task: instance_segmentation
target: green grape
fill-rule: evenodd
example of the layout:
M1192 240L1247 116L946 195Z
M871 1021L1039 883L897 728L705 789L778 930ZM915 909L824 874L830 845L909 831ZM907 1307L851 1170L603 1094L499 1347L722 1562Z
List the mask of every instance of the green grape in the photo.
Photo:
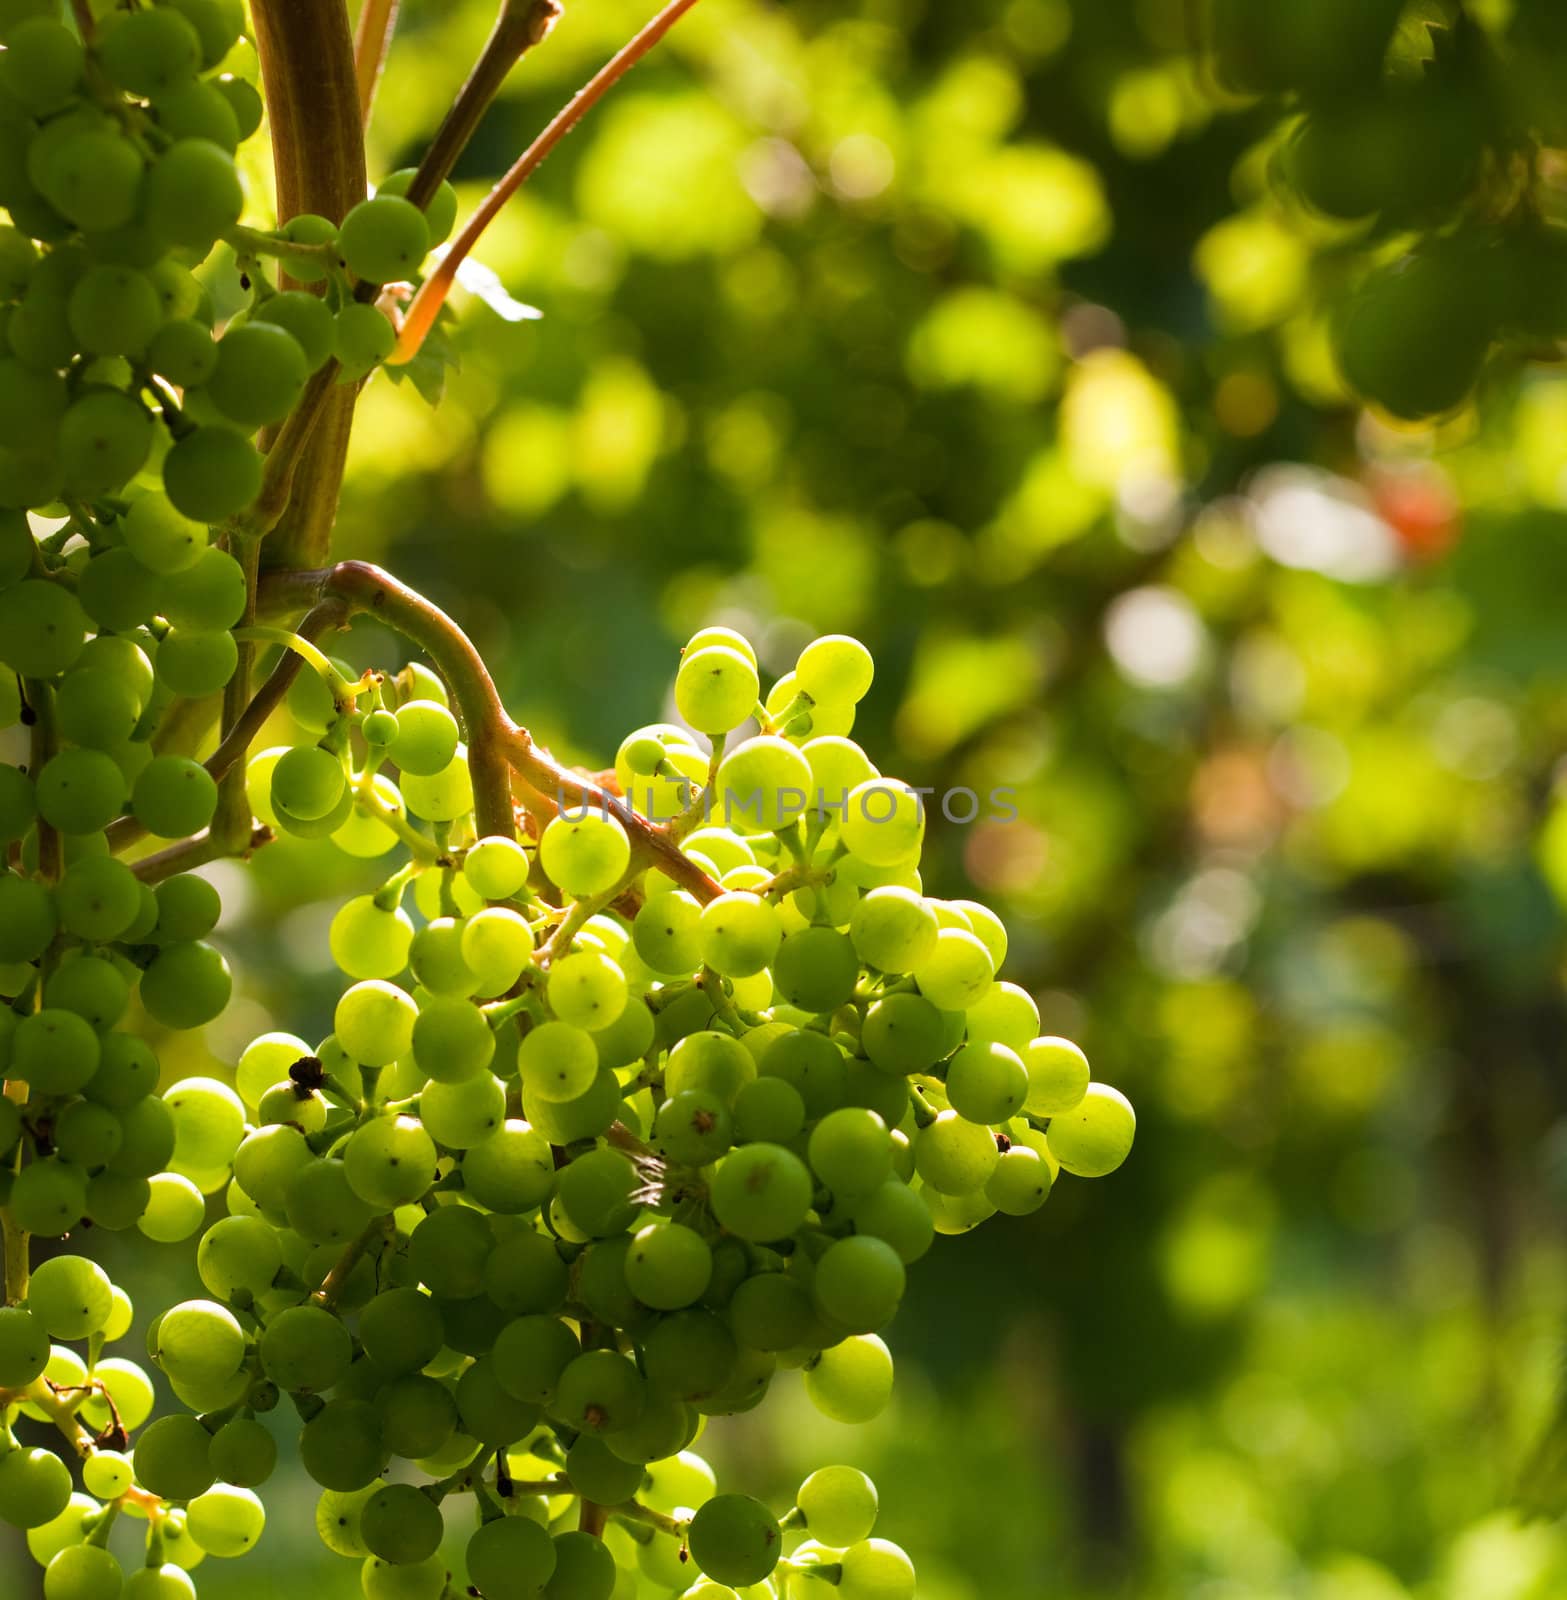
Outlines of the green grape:
M400 787L409 812L433 822L452 822L471 810L473 801L472 781L465 750L459 745L456 756L435 774L427 777L404 771L400 775Z
M525 1092L548 1101L571 1101L586 1092L599 1072L597 1054L590 1035L581 1029L560 1021L547 1021L536 1026L524 1037L518 1051L518 1064Z
M809 1293L792 1277L780 1272L762 1272L748 1278L737 1287L728 1309L730 1324L738 1341L748 1348L773 1352L793 1348L804 1338L815 1317Z
M344 306L335 317L335 351L341 370L340 381L355 382L368 375L390 355L396 343L396 332L387 317L373 304L353 302Z
M443 1205L426 1215L413 1230L408 1247L409 1266L433 1293L452 1299L470 1298L482 1292L484 1267L494 1241L482 1214L463 1204Z
M194 698L215 693L227 685L238 666L238 646L228 631L172 628L159 645L156 665L159 681L174 693Z
M148 1177L164 1169L173 1155L175 1134L172 1115L162 1101L154 1097L145 1096L118 1110L121 1124L121 1145L109 1164L112 1170L130 1177Z
M366 200L353 207L344 219L338 234L338 246L344 263L355 276L372 283L406 281L414 276L428 251L431 238L423 213L407 201L392 194Z
M651 893L633 920L632 930L634 946L638 954L654 972L669 977L689 974L702 964L703 953L700 933L704 910L694 897L684 890L668 889Z
M1028 1215L1039 1209L1048 1198L1054 1178L1051 1162L1038 1152L1020 1144L1016 1144L1003 1152L983 1191L985 1199L999 1211L1014 1216Z
M461 1083L486 1070L495 1052L495 1037L484 1014L467 999L455 996L433 996L419 1010L412 1029L412 1046L415 1060L423 1073L438 1082Z
M252 1549L260 1538L265 1524L265 1513L260 1499L248 1488L220 1484L197 1497L187 1507L187 1529L204 1551L219 1558L239 1557Z
M126 864L109 856L88 856L73 862L66 870L56 890L56 904L61 926L68 932L92 942L108 942L125 934L142 911L140 885Z
M909 973L935 953L938 929L934 912L920 895L906 888L890 886L870 890L856 905L849 923L849 935L861 962L890 973Z
M576 1357L560 1374L551 1413L576 1428L602 1434L633 1425L639 1419L646 1404L647 1384L634 1363L624 1356L609 1350L593 1350Z
M733 1129L729 1111L721 1097L704 1089L685 1089L673 1095L660 1106L654 1124L654 1138L671 1161L690 1166L703 1166L718 1158L731 1147Z
M435 1454L449 1443L457 1426L458 1412L453 1394L443 1383L422 1373L398 1379L382 1388L375 1399L383 1418L383 1436L394 1454L414 1459L423 1459Z
M1089 1087L1090 1073L1089 1063L1081 1050L1069 1040L1046 1036L1029 1041L1020 1052L1030 1081L1024 1108L1031 1116L1052 1117L1072 1110L1080 1105Z
M334 960L343 972L354 979L388 979L396 976L406 966L414 935L414 925L400 907L382 907L373 895L359 895L345 902L335 915L329 928L329 946Z
M399 1565L419 1563L433 1556L441 1541L444 1525L439 1509L433 1500L410 1484L388 1484L377 1489L366 1502L360 1514L360 1536L373 1555Z
M81 80L85 62L84 48L77 36L59 22L46 17L35 17L7 30L5 55L0 60L0 88L34 115L45 116L68 106Z
M922 1197L899 1179L889 1179L869 1195L854 1204L852 1214L856 1233L883 1240L892 1247L906 1264L922 1258L933 1244L934 1230L930 1210Z
M777 1520L765 1505L750 1497L737 1494L721 1494L707 1501L696 1512L686 1536L692 1558L703 1573L725 1584L740 1585L760 1583L772 1573L782 1552L782 1533Z
M429 1297L410 1287L395 1287L383 1291L367 1304L360 1316L359 1336L367 1355L383 1373L394 1376L415 1372L435 1357L443 1341L441 1318Z
M710 646L684 655L675 682L676 703L682 717L693 727L708 735L723 735L737 728L750 718L757 703L760 688L756 665L745 656L724 646Z
M189 83L159 96L154 105L158 126L175 140L204 139L230 152L235 150L240 141L237 117L227 98L213 85L200 81Z
M620 1504L630 1499L643 1482L643 1467L639 1464L625 1462L611 1453L603 1441L590 1432L584 1432L571 1444L566 1457L566 1470L579 1494L599 1504Z
M203 424L174 442L163 462L164 489L171 502L183 515L205 524L216 524L241 511L257 497L262 483L262 458L252 443L235 429L215 424Z
M1131 1151L1136 1129L1135 1111L1123 1093L1105 1084L1091 1083L1080 1101L1069 1111L1053 1115L1046 1136L1051 1154L1064 1170L1083 1177L1102 1177L1120 1166Z
M63 1095L77 1092L85 1086L98 1068L101 1052L98 1036L88 1021L64 1009L46 1008L21 1019L12 1038L11 1060L6 1074L26 1082L39 1095Z
M0 359L0 422L12 447L52 449L54 436L69 400L69 388L55 371L32 371L14 358ZM31 568L34 540L24 518L20 518L20 528L12 521L12 540L7 561L9 583L21 580Z
M308 371L315 372L332 356L335 343L335 326L333 314L322 297L304 290L293 290L268 296L253 312L253 322L278 326L291 335L303 353Z
M567 1270L552 1240L532 1227L524 1227L508 1234L499 1241L487 1259L484 1272L484 1292L504 1311L514 1316L525 1316L557 1309L563 1302L567 1285Z
M625 1262L626 1284L641 1302L657 1310L674 1311L693 1304L704 1295L714 1274L713 1252L701 1235L680 1224L661 1222L648 1225L635 1234Z
M727 978L744 978L759 972L772 963L781 945L782 929L776 908L751 893L732 892L719 895L702 910L700 926L700 944L703 961Z
M312 1244L345 1244L356 1232L369 1225L375 1210L360 1199L349 1182L341 1159L315 1160L296 1173L288 1183L283 1205L289 1226Z
M894 780L877 778L865 781L850 792L839 827L844 845L864 862L876 867L893 867L917 859L924 834L925 822L923 803L919 794Z
M47 1259L33 1271L28 1289L27 1306L52 1339L83 1340L104 1326L112 1307L112 1286L107 1276L97 1264L79 1256L64 1255Z
M817 1262L813 1288L818 1307L836 1324L857 1333L869 1333L885 1325L895 1314L906 1284L904 1264L894 1247L873 1236L855 1236L832 1243Z
M974 934L957 928L944 927L939 930L933 951L912 973L925 999L942 1011L963 1011L986 996L993 982L994 967L987 948Z
M777 736L763 735L743 742L724 757L718 769L714 809L722 826L744 833L778 832L792 825L811 805L811 772L808 762L794 745Z
M885 1343L873 1333L848 1338L826 1350L805 1369L805 1386L809 1398L822 1414L837 1422L860 1424L871 1421L884 1410L892 1391L893 1363Z
M220 1299L231 1300L241 1291L255 1298L268 1293L282 1265L282 1253L276 1232L257 1218L230 1215L218 1221L204 1233L197 1250L197 1269L205 1288Z
M50 1357L50 1338L42 1320L30 1310L22 1307L0 1306L0 1384L9 1389L21 1389L28 1386L44 1372Z
M1030 995L1018 985L1008 982L997 982L967 1013L968 1040L972 1044L997 1043L1022 1056L1038 1033L1039 1021L1038 1007Z
M195 318L178 318L163 323L153 334L146 348L145 359L152 370L182 388L199 388L211 379L218 366L218 349L209 329Z
M203 766L184 757L167 755L154 757L137 777L132 791L131 811L152 835L167 839L182 838L200 831L210 823L217 805L217 784ZM163 653L160 649L159 660L162 666Z
M343 1151L343 1161L348 1181L361 1200L377 1210L388 1210L417 1201L434 1182L437 1157L434 1142L419 1121L407 1116L381 1117L361 1125L350 1137Z
M205 391L223 417L249 430L283 419L298 402L311 371L303 347L285 327L266 321L254 321L230 329L217 344L217 367Z
M496 1135L463 1153L462 1169L467 1194L480 1205L500 1214L518 1215L535 1209L548 1197L554 1186L555 1171L548 1140L526 1122L510 1118Z
M850 1002L859 976L858 958L848 937L830 928L808 927L787 935L771 965L778 993L786 1002L805 1012L826 1013Z
M619 966L607 956L597 951L583 950L559 958L551 965L546 990L549 1003L560 1021L587 1031L596 1031L613 1023L625 1009L628 995L626 979Z
M153 420L144 407L129 396L114 390L89 390L71 404L61 420L57 438L58 455L66 489L73 494L90 497L120 489L144 466L153 445Z
M129 1457L111 1450L99 1449L87 1459L82 1468L83 1484L90 1492L102 1500L116 1499L132 1485L133 1469Z
M81 653L89 623L72 593L58 584L40 579L25 579L0 593L0 660L22 677L51 678L71 668Z
M361 1587L366 1600L438 1600L447 1590L447 1571L444 1561L438 1556L431 1556L423 1562L412 1565L390 1565L373 1556L361 1568Z
M641 1181L630 1161L616 1150L605 1148L587 1153L568 1164L560 1173L557 1192L560 1204L574 1223L589 1237L607 1237L624 1231L635 1214L634 1197Z
M22 838L30 829L36 816L36 802L34 786L30 777L18 767L0 764L0 842L9 843Z
M105 75L116 87L140 98L153 98L196 76L203 59L201 38L189 21L170 6L151 11L127 14L115 13L104 19L95 42L95 53Z
M473 889L487 900L504 900L518 894L525 886L530 868L530 860L523 848L515 840L499 836L490 836L479 840L470 848L464 859L463 872Z
M99 832L119 813L127 798L127 783L117 764L100 750L68 749L52 755L39 774L35 791L39 811L43 819L64 833L81 835Z
M861 1035L861 1045L867 1056L882 1071L897 1074L911 1074L926 1071L938 1061L946 1048L945 1030L941 1015L928 1000L914 994L895 994L874 1002L867 1013Z
M418 1010L413 1000L404 990L382 980L365 980L350 987L339 1000L334 1017L334 1031L342 1047L352 1059L365 1066L386 1066L403 1054L411 1047Z
M808 1149L810 1163L823 1183L839 1197L850 1202L870 1195L892 1175L892 1146L884 1123L874 1112L854 1107L843 1107L824 1117L811 1132Z
M45 885L10 874L0 874L0 959L9 962L28 962L42 955L54 937L58 924L56 904Z
M741 1088L755 1078L757 1069L749 1052L733 1038L716 1032L697 1031L679 1040L668 1055L665 1077L666 1091L672 1096L691 1090L704 1090L716 1096L727 1106L732 1105Z
M274 1473L277 1457L277 1447L271 1435L264 1426L250 1418L236 1417L223 1425L212 1438L209 1454L210 1461L219 1478L225 1483L247 1488L256 1487L266 1482ZM200 1540L200 1528L195 1531Z
M156 575L149 572L124 548L112 548L92 557L81 571L77 597L82 610L102 627L134 628L147 621L157 609L160 586Z
M288 1077L290 1071L297 1062L313 1057L314 1053L304 1040L292 1034L274 1032L257 1036L241 1054L235 1070L236 1087L243 1100L253 1107L258 1105L263 1093L275 1083Z
M1004 1045L997 1043L974 1043L959 1049L948 1064L946 1082L947 1097L953 1109L970 1122L992 1126L1005 1121L1022 1109L1029 1090L1028 1073L1020 1058Z
M308 1474L325 1488L349 1492L367 1487L379 1476L387 1461L387 1452L382 1440L379 1416L374 1406L365 1401L333 1399L305 1424L299 1440L300 1458Z
M204 1220L205 1204L202 1192L188 1179L176 1173L159 1173L150 1178L146 1207L137 1224L139 1231L159 1243L176 1243L195 1235Z
M255 87L243 78L225 75L215 80L213 85L229 103L235 114L237 131L242 143L259 129L263 118L264 110L260 94Z
M602 1540L589 1533L575 1531L556 1535L553 1541L556 1559L553 1572L542 1591L545 1600L611 1600L616 1582L616 1570L613 1558Z
M432 701L414 700L402 704L395 713L398 732L388 752L404 773L424 777L432 777L447 769L456 754L459 743L459 730L456 720L445 706Z
M209 548L200 552L194 562L167 576L163 591L162 611L167 620L176 626L196 630L226 629L236 625L242 617L246 603L246 585L243 570L233 556L218 548Z
M846 1549L842 1558L843 1574L838 1588L843 1600L914 1600L916 1579L915 1570L904 1550L888 1541L879 1539L867 1539Z
M143 351L163 321L163 310L157 293L147 276L131 267L115 265L97 265L88 269L70 292L67 314L72 332L83 352L100 356L130 356Z
M232 154L203 139L178 141L158 156L147 173L143 195L143 217L150 230L168 244L205 256L217 238L237 223L244 206L244 193Z
M198 940L164 945L143 973L140 990L143 1006L155 1020L170 1028L187 1029L200 1027L216 1018L227 1005L232 991L232 978L227 960L212 946Z
M725 1228L744 1239L759 1243L788 1237L803 1224L811 1207L812 1187L808 1171L796 1156L782 1147L759 1143L738 1148L727 1155L717 1167L711 1186L710 1198L714 1213Z
M44 1574L43 1587L44 1600L118 1600L122 1592L123 1575L120 1563L108 1550L95 1545L81 1544L62 1550L51 1559Z
M820 1118L844 1104L846 1096L846 1075L844 1058L837 1045L827 1036L811 1029L791 1029L770 1041L763 1050L760 1071L765 1076L781 1078L800 1094L808 1120Z
M157 1348L152 1353L173 1380L196 1384L222 1384L238 1372L247 1350L246 1336L232 1313L214 1301L194 1300L179 1303L161 1316L155 1326Z
M546 1530L526 1517L508 1516L484 1523L470 1538L465 1556L470 1581L489 1600L535 1600L554 1572L557 1559L555 1546Z
M301 245L327 245L335 243L337 236L337 226L325 217L310 213L299 213L285 222L280 231L285 239ZM319 256L306 254L284 256L281 264L289 276L301 283L323 282L327 277L329 269Z
M920 1129L914 1137L913 1144L916 1169L926 1185L940 1193L952 1196L969 1195L982 1188L996 1165L999 1155L994 1137L988 1128L962 1118L956 1111L946 1111L939 1114L934 1122Z
M799 689L817 701L859 702L870 689L874 674L874 665L869 651L859 641L845 635L828 635L815 640L800 653L795 670Z
M511 1397L499 1383L492 1356L480 1355L460 1376L455 1393L462 1430L480 1443L499 1447L509 1445L522 1438L538 1423L541 1415L540 1407Z
M574 898L592 897L610 891L626 873L630 854L629 842L618 820L589 810L579 817L556 816L546 827L540 840L539 859L546 873L563 893Z
M425 1085L420 1097L420 1118L427 1134L439 1144L450 1150L466 1150L496 1135L504 1125L506 1095L504 1085L489 1072L483 1072L457 1084L432 1082Z
M137 1478L145 1488L168 1499L188 1501L212 1487L215 1475L209 1461L209 1434L196 1417L176 1412L150 1423L136 1441L133 1457Z
M429 245L433 248L440 245L449 237L456 220L458 201L456 191L449 182L442 180L435 193L422 209L428 230ZM377 187L377 195L391 195L405 198L419 169L410 167L397 170L386 177Z
M105 232L132 222L136 212L144 166L142 155L133 142L108 129L79 123L50 146L43 158L40 187L51 205L70 222Z
M78 667L65 677L56 694L55 707L58 727L63 736L73 742L102 750L111 750L130 738L141 713L134 686L124 679Z
M171 1562L158 1567L144 1567L132 1573L126 1581L121 1600L195 1600L196 1592L193 1582L181 1568Z
M76 955L65 960L44 982L42 998L46 1007L75 1013L101 1034L121 1018L129 1002L130 986L120 969L111 961L87 955ZM87 858L106 861L113 858Z
M800 1092L793 1084L781 1077L767 1076L742 1086L734 1101L733 1110L734 1142L744 1144L761 1143L788 1144L800 1134L807 1120L807 1108Z
M111 1033L100 1040L100 1057L98 1069L84 1090L91 1098L116 1110L124 1110L151 1093L157 1086L159 1069L156 1057L145 1041L133 1035L122 1033ZM170 1153L173 1137L170 1125Z
M371 859L384 855L398 844L397 834L365 805L356 786L351 810L345 821L330 835L340 851L357 858ZM386 811L400 820L406 816L406 809L400 792L390 778L378 773L372 780L373 792Z
M551 1400L562 1372L581 1352L580 1342L569 1327L556 1316L531 1315L514 1319L505 1326L495 1340L493 1354L495 1377L502 1388L515 1399L541 1404Z

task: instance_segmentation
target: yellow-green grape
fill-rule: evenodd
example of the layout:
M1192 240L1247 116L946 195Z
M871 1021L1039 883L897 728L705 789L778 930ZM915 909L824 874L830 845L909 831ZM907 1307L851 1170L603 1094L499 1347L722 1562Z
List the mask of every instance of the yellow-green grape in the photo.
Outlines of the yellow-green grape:
M825 1416L840 1422L859 1424L871 1421L885 1409L893 1387L893 1361L886 1345L875 1333L850 1337L822 1352L805 1370L805 1387L810 1400Z
M850 792L840 825L840 835L848 850L872 866L890 867L914 860L919 856L925 829L924 801L921 796L895 780L876 778L865 781Z
M468 812L473 804L472 782L464 748L458 745L457 754L433 775L422 775L404 770L399 780L404 802L411 813L432 822L452 822Z
M546 826L540 841L539 854L544 870L563 893L574 898L589 898L609 891L622 879L630 862L630 843L621 825L615 818L589 809L583 815L557 816Z
M488 900L506 900L517 894L525 887L531 863L522 846L513 839L493 836L478 840L469 850L464 860L464 874L475 891Z
M1051 1151L1063 1169L1080 1177L1098 1177L1112 1172L1124 1162L1133 1145L1136 1126L1135 1112L1124 1094L1108 1085L1091 1083L1076 1107L1052 1117L1046 1136Z
M749 719L757 703L760 685L755 664L736 650L714 645L685 654L675 680L676 704L682 717L700 732L712 735L727 734Z
M845 635L828 635L815 640L800 653L795 670L800 689L815 700L857 703L869 691L874 677L874 665L870 652L857 640Z
M726 828L750 834L782 831L795 823L812 805L811 772L808 762L795 745L776 735L762 735L744 742L724 756L718 770L711 820Z
M911 971L921 992L939 1010L960 1013L984 998L994 980L994 969L988 950L974 934L958 928L944 927L939 930L933 947Z
M1081 1049L1070 1040L1045 1035L1032 1040L1023 1047L1021 1054L1029 1079L1029 1087L1024 1109L1033 1116L1054 1116L1071 1110L1080 1104L1089 1087L1090 1066Z

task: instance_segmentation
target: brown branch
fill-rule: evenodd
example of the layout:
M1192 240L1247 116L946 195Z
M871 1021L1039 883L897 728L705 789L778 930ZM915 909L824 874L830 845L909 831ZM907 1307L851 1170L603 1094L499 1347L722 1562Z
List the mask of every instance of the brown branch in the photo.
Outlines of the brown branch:
M364 143L353 44L344 0L252 0L251 9L272 136L279 223L308 211L338 222L367 192ZM268 473L261 531L271 533L262 556L267 566L315 566L327 559L358 387L334 383L329 362L306 393L309 418L294 434L291 458Z
M575 95L496 185L462 229L435 270L419 288L405 315L397 344L387 364L405 364L417 354L447 298L459 268L496 215L601 98L660 42L673 26L698 0L671 0L659 14Z
M559 0L501 0L500 11L489 39L421 161L405 198L423 210L448 176L515 64L546 39L563 10Z
M563 806L601 810L620 821L632 843L633 861L657 868L705 903L722 892L720 886L680 849L668 834L599 786L564 767L509 717L479 652L455 621L428 600L371 564L352 561L315 572L289 572L264 579L259 604L263 612L288 615L336 598L352 611L375 616L426 652L447 684L465 726L474 785L476 825L480 834L516 834L512 773L521 781L517 800L542 821L553 818Z
M206 830L165 848L134 863L132 870L141 881L154 885L181 872L236 854L245 856L271 842L276 837L269 827L258 824L253 829L245 849L241 851L227 849Z
M354 61L359 100L361 125L366 128L370 121L376 92L395 29L400 0L364 0L357 22L354 38Z

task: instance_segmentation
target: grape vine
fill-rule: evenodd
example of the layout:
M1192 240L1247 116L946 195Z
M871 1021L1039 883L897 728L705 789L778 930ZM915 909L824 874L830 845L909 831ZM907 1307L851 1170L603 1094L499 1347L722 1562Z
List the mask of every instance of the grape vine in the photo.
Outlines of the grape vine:
M563 767L508 714L478 652L453 620L388 574L357 561L320 566L356 390L384 363L410 360L436 325L459 259L548 150L695 1L675 0L551 124L427 279L424 263L458 221L448 170L511 66L549 35L555 0L511 0L424 161L364 192L361 136L397 8L367 4L354 43L340 5L255 6L276 160L279 226L258 221L234 154L262 123L263 94L235 70L248 20L238 0L172 0L148 6L0 1L0 664L0 719L18 754L0 767L0 1193L6 1279L0 1318L0 1519L23 1531L49 1600L190 1600L198 1563L255 1549L286 1407L329 1550L360 1563L366 1599L613 1600L687 1593L713 1600L911 1600L913 1562L876 1532L876 1488L848 1466L814 1471L784 1514L718 1486L695 1445L707 1419L752 1409L789 1368L828 1417L864 1422L886 1405L894 1372L882 1331L933 1237L1041 1207L1059 1174L1105 1175L1130 1151L1134 1112L1001 972L1008 935L986 907L926 896L919 872L924 806L849 737L874 665L855 639L820 638L769 688L744 637L713 627L688 642L674 682L681 722L635 729L597 780ZM233 976L210 936L223 908L200 865L258 851L284 832L389 864L380 887L337 908L328 940L346 982L325 1040L270 1031L247 1045L227 1078L165 1079L148 1033L204 1027L229 1004ZM132 1328L131 1299L86 1255L31 1250L91 1225L192 1247L206 1296L159 1309L147 1348L184 1408L158 1417L146 1367L110 1351ZM330 653L333 634L364 614L401 634L423 660L359 674ZM217 286L232 262L245 300L229 308ZM294 739L257 749L285 709ZM442 1550L464 1529L460 1577Z

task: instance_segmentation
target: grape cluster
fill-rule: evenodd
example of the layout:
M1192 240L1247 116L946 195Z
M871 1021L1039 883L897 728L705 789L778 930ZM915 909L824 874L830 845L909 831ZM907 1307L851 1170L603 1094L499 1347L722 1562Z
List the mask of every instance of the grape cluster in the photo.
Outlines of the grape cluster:
M1536 74L1554 81L1562 41L1554 8L1522 5L1487 26L1466 9L1440 21L1404 0L1212 0L1212 40L1217 77L1227 88L1249 95L1287 96L1291 114L1273 140L1275 177L1325 223L1324 277L1332 280L1334 344L1343 376L1355 391L1397 418L1419 420L1449 412L1466 402L1495 351L1551 356L1567 334L1567 301L1559 287L1567 268L1567 236L1540 195L1550 182L1533 171L1534 150L1556 142L1540 117L1556 118L1530 91Z
M924 805L849 738L871 657L854 639L812 644L764 699L752 646L723 628L693 638L678 669L676 703L687 725L640 728L621 743L614 786L664 827L688 871L641 858L619 805L567 805L522 840L478 835L462 731L441 680L422 666L358 678L299 639L309 663L287 696L301 738L257 753L248 764L250 809L283 833L333 838L347 854L401 858L379 889L343 903L329 928L346 979L329 1036L260 1035L241 1053L231 1087L189 1079L153 1095L157 1066L146 1046L124 1045L142 1066L127 1106L104 1106L102 1068L66 1083L52 1028L103 1056L119 1010L5 1012L12 1030L9 1075L27 1088L11 1202L40 1179L80 1184L84 1203L22 1214L32 1232L139 1218L153 1238L179 1239L201 1225L204 1196L223 1196L196 1266L208 1295L158 1317L149 1355L189 1410L149 1422L145 1370L96 1357L116 1302L88 1262L65 1258L90 1307L66 1317L30 1298L0 1322L1 1381L35 1407L81 1388L93 1424L140 1429L125 1468L130 1477L97 1476L119 1433L87 1443L98 1492L110 1509L154 1504L152 1563L137 1600L187 1593L181 1560L241 1554L259 1533L274 1433L256 1419L285 1402L297 1417L299 1459L323 1490L317 1526L332 1550L361 1561L367 1600L439 1600L449 1582L441 1547L457 1497L471 1497L467 1578L487 1599L627 1600L627 1596L911 1597L908 1558L873 1536L875 1489L849 1468L830 1468L782 1519L745 1495L722 1494L692 1449L708 1419L756 1406L781 1370L799 1370L811 1400L829 1418L862 1423L888 1404L894 1363L880 1335L930 1245L1045 1202L1059 1173L1111 1172L1127 1156L1136 1119L1071 1043L1041 1033L1026 990L1000 979L1008 935L994 914L923 892ZM62 1572L49 1600L112 1594L99 1501L72 1495L54 1455L19 1450L0 1460L0 1515L32 1527L35 1553ZM170 951L209 952L196 940L159 940L162 912L136 940L108 922L69 934L58 974L147 964L142 1002L159 1021L193 1027L228 992L182 981L173 1015L147 980ZM120 1134L109 1155L56 1146L71 1108ZM153 906L217 901L201 878L182 874L146 893ZM49 1476L30 1499L5 1495L5 1459ZM20 872L3 881L63 897L74 866L53 890ZM223 971L216 953L180 955L196 973ZM97 1190L128 1194L122 1211L100 1214ZM49 1338L88 1339L88 1363Z

